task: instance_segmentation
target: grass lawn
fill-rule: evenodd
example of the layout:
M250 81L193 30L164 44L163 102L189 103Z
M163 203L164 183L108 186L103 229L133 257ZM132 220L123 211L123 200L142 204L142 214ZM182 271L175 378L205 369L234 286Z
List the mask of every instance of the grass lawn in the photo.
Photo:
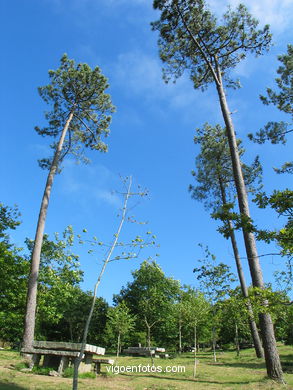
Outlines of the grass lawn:
M94 379L79 379L79 389L88 390L96 389L101 390L113 389L122 390L183 390L187 389L206 390L220 389L241 390L255 389L272 390L282 389L293 390L293 348L288 346L280 346L279 351L283 362L289 367L291 361L290 373L285 374L287 386L280 385L266 379L266 373L264 361L254 358L254 350L248 349L241 352L241 356L237 358L234 350L218 354L218 361L213 364L211 353L206 352L198 354L197 378L193 379L193 360L192 353L187 353L172 359L155 359L155 366L162 366L162 371L168 367L185 366L185 372L178 373L163 372L146 372L134 373L128 372L116 374L107 371L106 366L102 366L102 374ZM2 350L0 354L0 390L15 390L31 389L38 390L54 389L67 390L71 389L72 379L47 376L21 372L13 366L21 366L22 360L17 352ZM118 366L142 366L150 365L150 359L142 357L122 357L115 361Z

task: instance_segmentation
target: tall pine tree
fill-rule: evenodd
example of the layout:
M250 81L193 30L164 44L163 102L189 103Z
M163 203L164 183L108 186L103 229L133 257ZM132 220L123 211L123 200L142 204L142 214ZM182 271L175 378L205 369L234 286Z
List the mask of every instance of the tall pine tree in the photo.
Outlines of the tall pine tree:
M231 71L249 52L259 56L269 49L271 42L271 36L268 25L261 29L257 29L258 23L248 12L245 6L240 4L234 12L230 7L223 16L220 23L208 8L204 0L154 0L154 8L161 11L160 19L152 24L153 29L160 32L159 42L160 56L165 65L164 72L164 77L167 82L171 78L178 78L187 70L195 88L206 89L211 82L216 88L223 118L227 131L227 136L232 160L233 174L237 192L239 210L245 220L250 221L250 213L247 194L244 181L234 127L226 96L225 88L236 87L240 84L231 77ZM281 364L277 349L272 320L268 313L261 313L260 322L268 377L284 383ZM247 228L247 224L243 224L243 234L253 286L264 289L264 282L254 236L251 230Z
M83 148L89 148L93 150L106 151L108 146L102 141L102 136L107 136L109 132L109 126L114 108L109 95L104 92L108 87L107 79L103 76L98 66L92 69L86 64L76 64L64 54L61 59L60 67L56 70L49 70L50 84L39 88L39 93L42 99L51 106L51 110L44 114L49 126L42 128L36 127L36 131L43 136L50 136L58 140L51 145L54 151L52 159L44 159L40 161L41 167L49 169L39 213L34 244L32 252L31 265L28 286L23 344L24 348L31 348L34 337L37 291L37 286L41 253L45 224L51 191L55 175L60 169L60 165L67 154L72 154L79 159L83 159Z

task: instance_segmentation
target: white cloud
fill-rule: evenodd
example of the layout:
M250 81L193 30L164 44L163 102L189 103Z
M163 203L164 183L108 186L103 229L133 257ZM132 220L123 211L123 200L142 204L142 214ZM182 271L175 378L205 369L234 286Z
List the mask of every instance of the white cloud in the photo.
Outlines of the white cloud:
M126 84L131 89L131 93L143 93L154 96L155 93L158 97L160 94L160 87L163 83L161 75L161 67L158 59L139 51L133 51L118 55L117 63L114 69L114 75L116 83L120 84L121 83Z
M61 174L62 175L61 186L61 191L67 194L74 195L76 200L81 202L85 205L94 201L98 203L104 203L117 208L121 206L121 200L117 194L111 191L117 187L119 178L106 167L102 165L92 165L82 166L78 165L72 160L67 160L64 164L64 169Z
M121 200L118 195L114 192L107 190L98 189L93 192L93 194L97 200L100 200L109 204L115 206L115 208L119 208L121 205Z
M230 4L234 9L239 3L244 3L248 8L252 15L256 18L263 24L270 24L271 27L274 33L281 33L291 26L293 21L293 2L290 0L246 0L243 2L239 0L224 0L224 4L226 5ZM211 7L213 11L220 15L223 11L223 7L219 7L219 0L211 0L207 2Z
M170 108L182 111L185 115L185 119L189 122L189 118L194 118L194 110L196 106L201 111L211 111L211 99L209 93L202 94L201 92L193 90L192 83L186 74L178 79L175 84L171 82L166 85L162 79L162 65L159 58L139 51L131 51L119 55L115 66L113 70L112 81L121 88L129 95L135 95L147 101L148 106L164 113L164 106L158 103L158 102L167 104Z

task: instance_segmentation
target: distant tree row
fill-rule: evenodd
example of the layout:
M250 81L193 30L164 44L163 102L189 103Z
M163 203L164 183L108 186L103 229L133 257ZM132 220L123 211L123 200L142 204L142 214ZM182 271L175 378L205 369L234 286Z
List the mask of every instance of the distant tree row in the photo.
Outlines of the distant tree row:
M234 348L239 352L241 348L252 344L249 326L249 314L245 300L241 295L241 289L235 285L235 277L225 263L217 263L215 256L211 254L207 248L203 248L203 256L198 267L194 269L196 288L189 286L181 286L179 282L166 276L158 264L153 261L144 261L139 268L133 272L133 278L114 298L114 306L110 307L101 297L97 299L87 342L103 346L119 354L124 347L134 345L152 346L156 345L180 352L192 347L211 349L215 360L217 348ZM41 261L36 328L36 339L79 342L82 336L85 322L92 300L92 293L82 291L80 285L83 275L78 262L78 258L71 250L74 238L71 228L67 228L60 238L57 234L53 241L46 235L43 244ZM25 255L23 249L15 247L10 241L8 230L17 228L19 221L17 209L0 204L0 279L1 289L0 314L0 339L18 345L22 338L25 309L26 288L29 266L29 255ZM269 286L266 293L271 297L269 310L274 320L277 339L293 344L293 308L284 292L273 292ZM251 303L256 317L262 305L253 299ZM31 252L32 244L31 240L26 240L27 248Z

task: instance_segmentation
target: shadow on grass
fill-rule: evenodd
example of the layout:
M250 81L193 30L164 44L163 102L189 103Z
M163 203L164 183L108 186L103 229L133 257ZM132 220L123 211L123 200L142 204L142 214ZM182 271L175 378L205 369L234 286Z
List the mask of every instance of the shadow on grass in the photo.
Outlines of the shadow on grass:
M3 390L26 390L26 388L13 384L2 382L0 380L0 389Z
M236 381L222 381L204 380L196 377L195 379L191 378L177 378L165 376L160 376L152 374L148 375L140 375L137 377L141 377L150 378L162 380L175 381L190 382L195 384L198 383L214 384L227 385L233 385L235 384L246 385L250 383L258 383L261 381L259 380L248 380L240 381L242 380ZM129 374L122 374L122 373L119 375L129 377Z

